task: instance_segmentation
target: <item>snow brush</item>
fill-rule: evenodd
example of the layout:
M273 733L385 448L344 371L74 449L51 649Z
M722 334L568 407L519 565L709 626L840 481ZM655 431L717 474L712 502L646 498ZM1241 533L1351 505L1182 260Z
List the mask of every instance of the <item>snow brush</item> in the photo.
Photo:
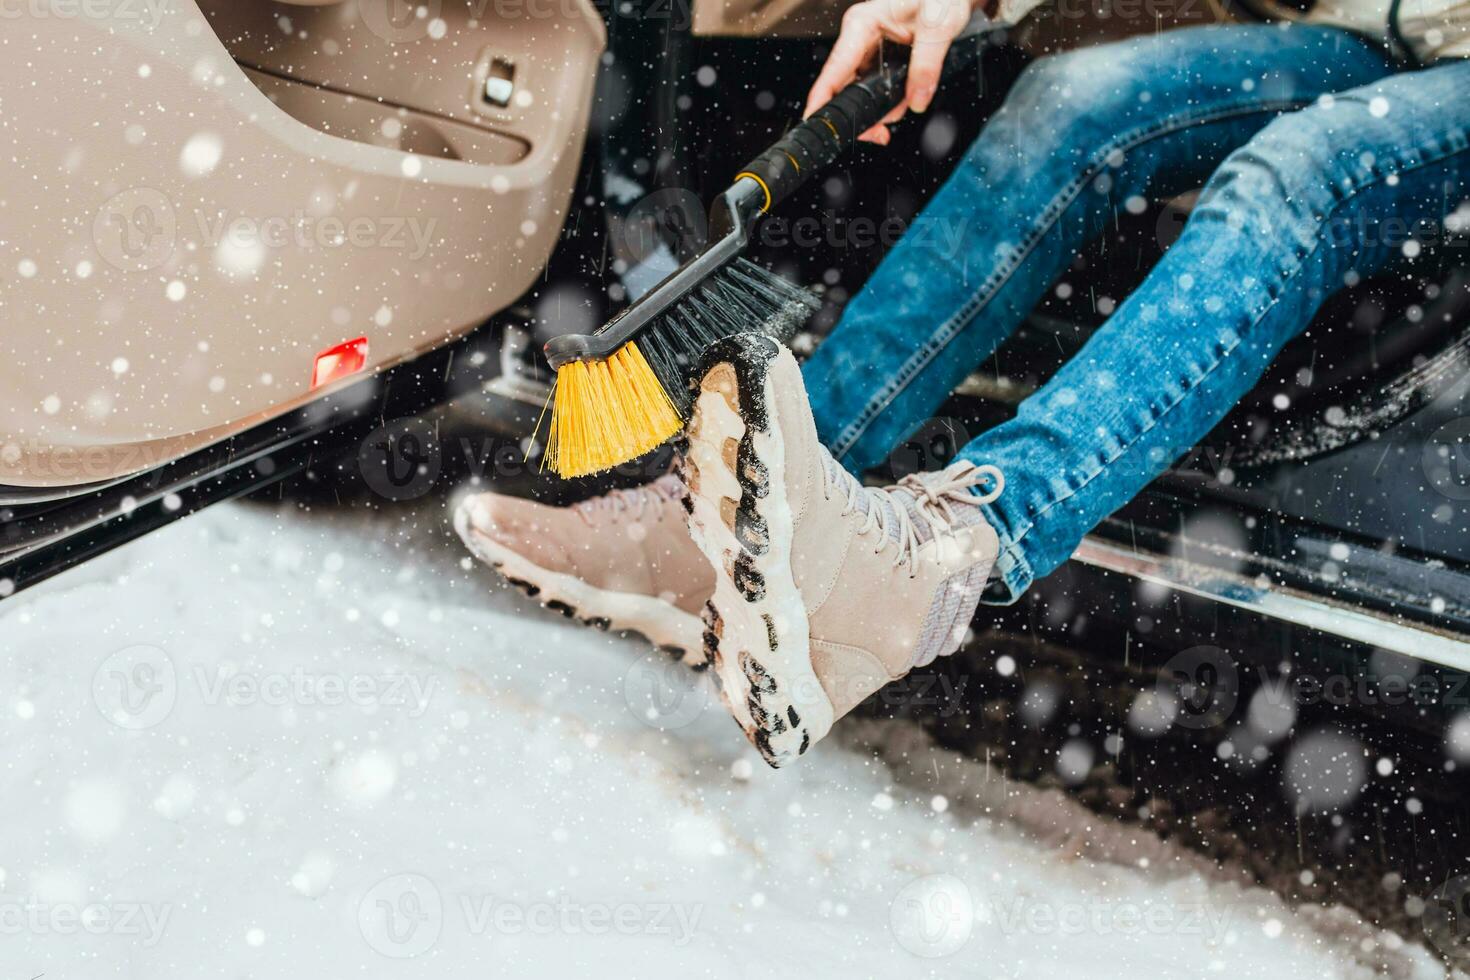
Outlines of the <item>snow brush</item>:
M760 331L786 340L820 305L815 296L741 257L757 225L769 212L850 148L861 134L882 120L903 98L908 67L888 64L852 83L741 170L712 206L710 243L597 332L553 337L543 349L556 375L545 463L564 479L602 471L651 451L681 430L691 408L690 375L704 350L721 338L742 332ZM1000 24L985 22L980 29L961 36L950 48L942 71L945 78L971 67Z

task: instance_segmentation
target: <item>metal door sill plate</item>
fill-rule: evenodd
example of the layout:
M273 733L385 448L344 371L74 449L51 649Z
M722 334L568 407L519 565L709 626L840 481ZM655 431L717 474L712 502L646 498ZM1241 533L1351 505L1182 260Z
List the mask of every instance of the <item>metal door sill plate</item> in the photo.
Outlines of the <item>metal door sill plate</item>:
M1074 561L1231 606L1258 615L1470 674L1470 643L1463 637L1423 624L1400 620L1270 582L1263 578L1253 579L1197 564L1128 549L1089 535L1072 556Z

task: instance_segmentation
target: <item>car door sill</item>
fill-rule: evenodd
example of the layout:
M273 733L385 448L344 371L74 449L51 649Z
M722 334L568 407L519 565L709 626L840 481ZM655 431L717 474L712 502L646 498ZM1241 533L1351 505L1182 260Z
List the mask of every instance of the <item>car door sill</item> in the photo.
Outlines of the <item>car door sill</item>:
M1266 618L1400 654L1457 671L1470 672L1470 638L1424 624L1399 620L1377 611L1364 609L1272 582L1262 577L1252 578L1145 551L1129 549L1094 536L1088 536L1073 554L1073 561L1237 608Z

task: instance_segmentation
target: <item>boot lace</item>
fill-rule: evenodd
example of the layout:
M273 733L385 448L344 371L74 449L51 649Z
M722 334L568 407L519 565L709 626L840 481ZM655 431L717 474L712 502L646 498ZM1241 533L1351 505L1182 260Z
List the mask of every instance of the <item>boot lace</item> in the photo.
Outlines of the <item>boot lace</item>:
M662 519L662 510L667 503L681 499L687 492L682 482L674 475L666 475L649 484L632 488L616 490L575 504L574 508L588 525L594 525L604 518L619 522L626 519L641 520L646 512L651 511L657 515L657 519Z
M880 542L874 553L881 554L891 541L896 544L893 567L906 566L913 575L919 550L926 541L953 534L960 519L956 506L972 507L992 502L1004 491L1005 477L998 467L961 461L938 473L917 473L904 477L897 483L881 488L865 487L836 462L820 467L824 494L829 500L833 490L846 495L842 514L864 509L867 515L859 533L879 532ZM916 504L912 510L901 501L891 499L896 494L907 494ZM988 482L992 487L982 494L974 494L971 489Z

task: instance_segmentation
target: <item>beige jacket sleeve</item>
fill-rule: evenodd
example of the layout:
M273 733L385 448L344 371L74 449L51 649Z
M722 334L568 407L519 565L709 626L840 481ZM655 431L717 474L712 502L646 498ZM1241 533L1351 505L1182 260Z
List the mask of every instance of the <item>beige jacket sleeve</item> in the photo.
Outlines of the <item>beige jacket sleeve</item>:
M1017 24L1045 0L1000 0L994 20L1012 25Z

